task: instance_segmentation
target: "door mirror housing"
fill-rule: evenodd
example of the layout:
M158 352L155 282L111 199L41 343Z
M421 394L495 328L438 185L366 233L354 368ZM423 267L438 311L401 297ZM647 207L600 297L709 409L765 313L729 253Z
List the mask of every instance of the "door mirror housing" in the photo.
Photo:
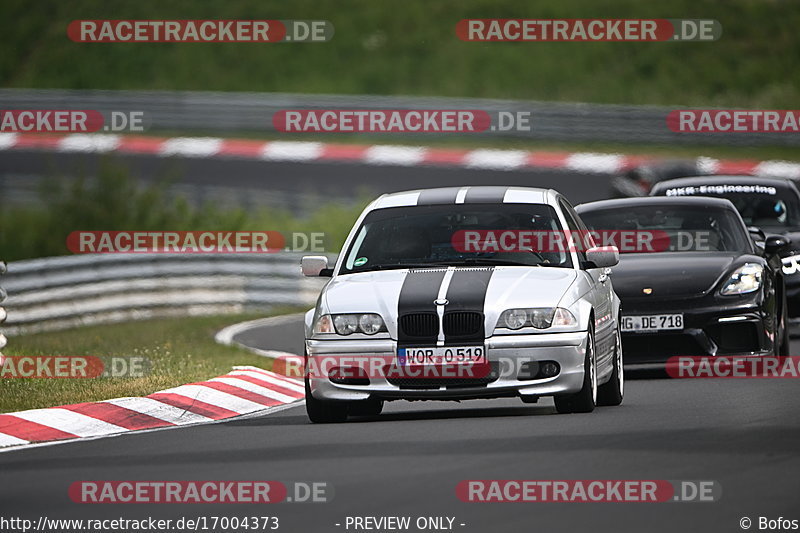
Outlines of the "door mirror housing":
M588 268L606 268L616 266L619 262L619 249L615 246L607 246L603 247L591 247L585 251L587 263L589 263Z
M328 258L325 256L304 256L301 260L301 269L304 276L309 277L332 277L333 270L328 265Z
M764 249L766 253L771 255L776 254L783 250L791 244L791 239L785 236L779 235L771 235L765 239L764 244Z
M753 241L758 248L763 251L764 249L766 237L764 231L757 227L753 226L749 226L747 229L750 236Z
M766 238L766 236L763 230L757 227L753 226L749 226L747 229L750 235L754 240L763 242Z

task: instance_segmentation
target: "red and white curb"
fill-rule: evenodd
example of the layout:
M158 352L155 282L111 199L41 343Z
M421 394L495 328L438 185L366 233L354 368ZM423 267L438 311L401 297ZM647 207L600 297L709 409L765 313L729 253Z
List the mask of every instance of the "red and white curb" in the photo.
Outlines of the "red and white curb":
M416 146L362 145L293 141L268 141L196 137L178 137L172 138L148 136L96 134L36 134L0 133L0 150L41 150L74 153L100 153L147 154L166 157L175 156L202 158L238 158L271 161L300 162L342 162L381 165L410 166L443 166L497 170L558 169L590 173L620 173L647 162L658 161L662 157L608 153L511 150L489 149L453 149ZM701 157L696 161L708 174L747 174L800 179L800 163L776 160L763 161Z
M191 425L206 424L251 414L264 414L304 399L304 386L301 381L276 373L249 366L236 366L228 374L202 382L184 385L154 393L144 397L130 397L10 413L0 415L0 452L37 444L117 435L133 431L164 429Z

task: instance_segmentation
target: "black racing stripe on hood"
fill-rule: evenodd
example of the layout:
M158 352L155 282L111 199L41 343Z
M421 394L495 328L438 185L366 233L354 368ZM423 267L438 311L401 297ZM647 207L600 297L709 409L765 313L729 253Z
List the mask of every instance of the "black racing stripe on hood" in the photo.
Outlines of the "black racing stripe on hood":
M435 346L438 336L438 316L436 320L436 330L434 334L425 336L411 335L403 328L405 321L404 316L409 315L432 314L435 318L437 312L435 302L447 269L436 269L432 270L411 270L407 273L402 285L398 299L398 345L424 346L429 345Z
M474 332L466 335L454 335L448 332L449 328L445 327L445 343L449 344L469 342L483 342L486 336L485 331L484 308L487 291L494 269L490 268L472 268L455 270L452 277L446 296L448 303L445 309L445 315L450 313L469 312L480 314L480 328ZM446 317L445 325L449 324Z
M450 188L445 188L422 190L418 196L417 205L455 204L456 197L461 187L448 187Z
M483 186L481 187L472 187L467 191L464 202L467 203L503 203L505 195L509 187L505 186Z

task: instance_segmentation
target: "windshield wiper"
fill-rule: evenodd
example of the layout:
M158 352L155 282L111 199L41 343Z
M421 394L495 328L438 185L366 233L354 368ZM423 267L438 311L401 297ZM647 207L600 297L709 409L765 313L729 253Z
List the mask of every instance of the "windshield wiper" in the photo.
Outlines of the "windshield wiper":
M479 258L465 258L454 261L454 266L458 266L458 264L476 264L487 265L510 266L519 266L534 267L551 266L540 263L530 264L507 260L490 258Z
M404 263L382 264L374 265L361 269L350 269L352 273L375 271L403 269L420 269L441 268L451 266L455 267L476 265L499 266L551 267L559 267L562 265L552 265L544 263L531 264L501 259L485 258L462 258L449 261L440 261L424 263Z
M364 272L378 270L410 269L438 268L450 266L450 264L445 262L432 262L428 263L404 263L384 264L372 265L367 268L355 270L351 268L351 272Z

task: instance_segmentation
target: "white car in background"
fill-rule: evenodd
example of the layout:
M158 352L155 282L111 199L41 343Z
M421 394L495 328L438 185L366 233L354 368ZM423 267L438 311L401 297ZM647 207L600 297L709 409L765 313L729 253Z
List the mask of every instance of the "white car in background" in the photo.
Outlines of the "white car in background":
M371 203L359 217L333 268L324 256L303 257L302 269L305 276L330 276L314 308L305 316L306 378L306 408L312 422L340 422L350 415L379 414L386 400L454 400L513 397L532 403L545 396L553 396L558 413L590 412L598 405L619 405L625 393L619 323L620 302L612 287L609 268L619 261L616 247L580 249L573 247L503 251L466 251L454 245L454 235L467 230L582 232L588 231L568 201L554 190L513 187L459 187L411 191L384 195Z

